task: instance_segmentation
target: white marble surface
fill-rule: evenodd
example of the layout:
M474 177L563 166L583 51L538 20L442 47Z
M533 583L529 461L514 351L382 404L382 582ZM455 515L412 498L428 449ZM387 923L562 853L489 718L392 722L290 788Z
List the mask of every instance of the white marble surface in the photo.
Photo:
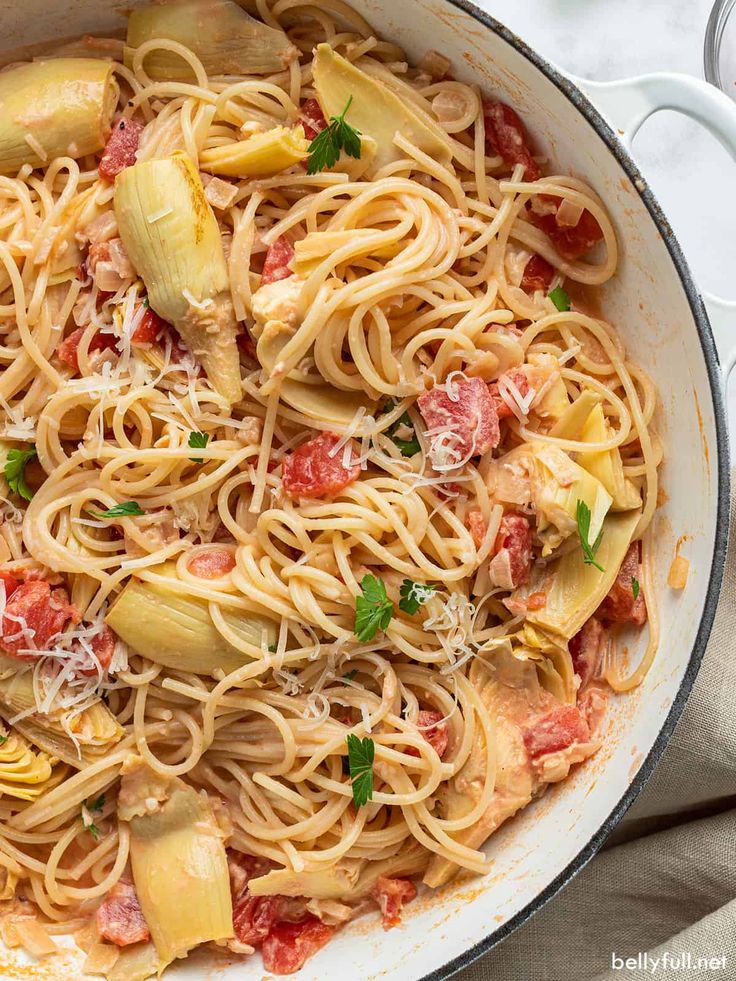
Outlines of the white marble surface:
M703 78L703 39L712 0L475 0L552 62L584 78L611 80L654 71L677 71ZM671 221L701 289L736 301L736 163L707 131L686 118L668 110L649 119L634 142L633 153Z

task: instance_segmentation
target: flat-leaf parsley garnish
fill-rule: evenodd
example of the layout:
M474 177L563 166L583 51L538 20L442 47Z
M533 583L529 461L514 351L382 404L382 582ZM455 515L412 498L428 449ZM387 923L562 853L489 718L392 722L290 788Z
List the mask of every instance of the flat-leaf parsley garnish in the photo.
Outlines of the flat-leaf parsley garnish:
M313 139L309 146L309 156L307 168L307 174L312 175L329 168L333 167L339 158L341 151L354 158L360 158L361 152L360 131L356 129L346 122L345 117L352 103L353 99L352 94L340 116L332 116L330 124Z
M421 445L418 438L413 424L408 412L404 412L401 417L394 422L385 432L386 434L398 448L404 457L412 457L421 450ZM412 434L408 439L402 438L396 434L404 427ZM393 401L388 401L384 407L384 412L388 413L393 409L395 404Z
M360 807L366 804L373 798L373 766L375 754L375 746L373 741L369 736L361 739L351 732L347 737L349 773L351 779L353 798L356 807Z
M576 514L579 538L583 554L583 560L586 565L592 565L601 572L605 571L603 567L596 561L595 556L601 542L603 535L603 529L599 534L594 543L591 544L589 540L591 513L587 504L578 498L576 509Z
M571 301L567 292L560 286L556 286L548 295L559 312L568 312L571 308Z
M104 511L89 511L88 513L98 518L105 519L120 517L142 516L146 513L136 501L127 501L116 505Z
M632 576L631 581L632 591L633 597L635 601L637 600L640 592L640 584L637 578Z
M425 604L433 595L437 587L433 585L413 581L409 579L404 579L400 588L400 596L399 609L413 616L418 611L419 607Z
M201 449L206 448L210 439L210 434L196 431L192 431L189 435L188 442L188 446L193 449ZM204 462L203 458L199 457L190 458L191 462L200 463Z
M33 497L33 493L27 485L25 477L25 468L28 463L37 458L36 449L22 450L13 448L8 451L7 458L4 468L4 476L11 490L29 502Z
M362 595L356 596L355 633L359 641L364 643L373 640L379 629L385 631L390 623L394 610L393 603L388 599L383 581L372 575L368 574L363 577L360 586Z

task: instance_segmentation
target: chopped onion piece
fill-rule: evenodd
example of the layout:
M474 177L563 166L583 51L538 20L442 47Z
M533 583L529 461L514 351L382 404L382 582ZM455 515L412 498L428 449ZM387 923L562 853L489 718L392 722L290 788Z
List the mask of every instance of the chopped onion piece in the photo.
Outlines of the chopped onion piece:
M428 74L436 81L440 80L447 76L451 67L451 63L449 59L435 50L430 49L423 55L418 64L419 70Z
M584 209L581 205L575 204L567 199L563 199L556 213L556 224L560 227L577 227Z
M84 970L85 974L94 975L106 975L113 967L117 961L120 955L119 949L115 946L109 944L99 943L95 943L90 949L84 964Z
M58 948L44 927L36 920L27 919L14 922L15 930L21 945L31 956L41 958L49 954L58 952Z

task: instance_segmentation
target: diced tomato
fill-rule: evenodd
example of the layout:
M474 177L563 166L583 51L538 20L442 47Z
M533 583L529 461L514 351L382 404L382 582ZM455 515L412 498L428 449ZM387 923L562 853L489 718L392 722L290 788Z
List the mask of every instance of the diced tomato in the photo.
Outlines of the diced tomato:
M577 260L603 239L603 233L596 219L587 209L583 211L576 226L563 226L557 223L556 212L562 199L549 195L543 195L545 200L541 208L530 207L528 214L534 224L547 235L556 250L561 256L569 261ZM556 202L556 206L551 212L546 206L546 202Z
M265 259L261 279L261 286L290 277L293 273L289 265L295 254L294 249L290 242L282 236L276 239L268 248Z
M22 581L14 576L11 572L0 570L0 578L3 582L5 587L5 596L7 600L20 585Z
M442 713L432 710L420 710L418 714L417 723L423 737L435 750L441 759L447 748L449 738L447 724L443 720ZM419 752L411 746L405 750L407 755L419 757Z
M275 925L263 942L262 955L265 970L277 975L285 975L294 973L300 969L308 959L326 944L333 936L335 930L313 916L308 916L299 923L281 922Z
M79 373L78 349L82 336L87 328L81 327L76 329L59 344L56 351L58 359L68 365L75 373ZM108 349L116 350L118 340L114 334L105 332L97 332L92 336L88 348L89 353Z
M135 119L120 119L115 125L102 156L99 166L99 175L112 182L122 170L136 163L136 155L144 125Z
M217 579L228 574L236 565L234 554L230 549L211 547L198 553L188 560L187 569L193 575L207 580Z
M640 585L636 599L634 597L634 579L640 581L639 554L639 545L636 541L630 545L611 590L597 611L597 616L606 621L622 623L629 623L640 626L647 621L647 610L643 590Z
M327 123L318 101L315 99L309 99L302 103L300 110L300 120L304 129L306 138L311 141L322 131L327 127Z
M348 466L343 465L344 447L332 455L330 453L340 441L340 437L333 433L321 433L286 456L283 461L283 475L282 480L284 491L292 498L306 497L317 498L334 495L356 480L360 473L360 464L352 463ZM354 449L350 443L350 460L354 459Z
M6 603L0 630L0 647L8 654L21 660L32 661L39 657L32 650L44 651L53 637L62 631L69 620L80 622L79 612L70 604L67 592L62 588L52 589L46 580L30 580L17 586Z
M487 524L480 510L476 508L469 510L466 519L466 523L477 549L481 547L487 531Z
M485 382L480 377L458 379L443 386L437 386L419 396L417 404L429 431L445 429L453 436L452 448L459 461L471 455L475 456L482 455L498 445L500 438L500 429L496 409Z
M516 112L509 106L498 101L483 100L483 111L485 123L487 152L491 155L499 154L510 169L521 163L525 169L523 177L526 181L537 181L541 175L540 168L534 160L528 144L528 139L524 125Z
M555 709L547 715L538 720L523 733L524 744L530 758L535 759L541 756L566 749L574 744L588 741L590 737L589 727L585 719L577 707L566 705Z
M535 254L530 258L525 267L520 286L522 290L529 292L533 292L538 290L546 292L549 288L556 271L553 266L540 256Z
M506 588L515 588L529 581L533 559L531 526L527 518L520 514L510 513L503 516L500 523L490 570L492 579ZM504 581L499 581L500 577L498 573L502 568L505 573Z
M257 946L263 942L271 930L281 920L284 904L284 896L253 897L246 891L235 903L233 909L233 926L236 938L242 943Z
M606 638L606 631L601 621L596 617L591 617L583 626L579 632L570 639L568 646L574 669L581 679L581 687L585 686L589 680L597 675L599 671Z
M90 640L90 645L103 671L107 669L111 663L115 647L115 636L111 629L105 625L102 631ZM85 670L79 670L78 674L89 676L97 674L97 667L91 667Z
M131 338L132 345L143 344L152 344L164 337L166 333L173 333L173 327L156 313L150 307L146 307L143 315Z
M142 912L134 885L130 881L121 879L111 889L96 912L96 924L101 937L118 946L150 941L150 932Z
M547 596L545 592L534 592L528 597L527 604L527 610L537 610L542 609L546 606Z
M489 384L489 391L494 403L499 420L507 418L513 415L512 410L500 394L498 381ZM499 379L508 379L514 384L523 398L528 394L530 385L526 376L520 369L510 369L501 375Z
M381 910L384 929L388 930L400 923L402 909L405 903L412 901L416 896L417 892L416 888L411 880L405 879L380 876L371 892L371 896L378 904Z

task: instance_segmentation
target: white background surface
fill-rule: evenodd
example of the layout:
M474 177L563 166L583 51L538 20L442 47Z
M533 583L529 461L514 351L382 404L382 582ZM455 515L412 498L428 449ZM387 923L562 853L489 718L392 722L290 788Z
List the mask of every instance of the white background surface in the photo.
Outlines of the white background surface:
M712 0L474 0L558 67L594 80L606 81L654 71L679 71L703 78L703 39ZM634 155L664 209L680 241L700 288L736 301L736 164L714 138L697 124L669 110L658 114L646 123L634 142Z

